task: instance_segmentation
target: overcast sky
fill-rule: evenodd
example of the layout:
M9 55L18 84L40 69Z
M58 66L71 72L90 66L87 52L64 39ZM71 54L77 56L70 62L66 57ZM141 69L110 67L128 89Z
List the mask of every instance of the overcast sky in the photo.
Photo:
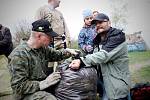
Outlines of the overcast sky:
M83 21L82 12L84 9L98 10L98 11L106 14L109 16L111 16L112 9L111 2L109 2L114 0L59 0L61 1L60 6L59 8L56 8L62 12L65 19L68 27L71 34L72 39L77 39L79 32L83 25ZM0 0L0 22L11 29L13 35L14 29L14 28L18 23L19 22L23 20L27 20L30 24L33 21L36 10L41 6L47 4L47 0ZM149 40L150 34L150 19L149 21L150 15L149 11L150 7L150 0L124 0L128 3L127 22L128 22L127 27L125 31L127 33L131 33L139 31L142 31L143 33L143 37L145 38L146 42L150 44L150 38Z

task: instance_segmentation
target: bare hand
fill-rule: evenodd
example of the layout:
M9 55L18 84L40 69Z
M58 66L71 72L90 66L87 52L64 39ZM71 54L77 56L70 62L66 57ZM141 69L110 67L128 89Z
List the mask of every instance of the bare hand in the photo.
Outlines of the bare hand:
M81 63L79 59L74 59L76 60L73 60L69 66L70 68L75 69L79 69L80 65L80 63Z
M92 52L93 51L93 47L91 45L87 45L85 49L86 49L87 52Z

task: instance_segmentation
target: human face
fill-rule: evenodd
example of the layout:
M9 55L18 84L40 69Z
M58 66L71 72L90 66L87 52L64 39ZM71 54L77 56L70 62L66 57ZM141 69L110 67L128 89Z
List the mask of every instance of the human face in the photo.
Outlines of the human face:
M42 47L48 47L49 44L53 42L53 38L52 37L47 35L44 33L43 32L40 36L41 43Z
M93 18L94 17L91 16L87 17L84 19L85 25L90 26L91 24L91 20L92 22Z
M55 8L59 7L60 1L61 0L53 0L54 2L53 1L54 7Z
M95 11L94 13L93 11L93 20L99 12Z
M96 29L97 33L101 33L108 30L110 27L110 21L97 21L96 24Z

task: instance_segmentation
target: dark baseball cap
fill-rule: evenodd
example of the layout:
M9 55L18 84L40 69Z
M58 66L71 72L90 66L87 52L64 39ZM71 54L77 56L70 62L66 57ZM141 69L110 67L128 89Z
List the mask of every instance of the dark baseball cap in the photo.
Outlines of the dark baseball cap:
M106 15L102 13L98 13L94 19L92 20L91 24L96 24L97 21L103 21L101 22L105 21L109 21L109 17Z
M39 20L38 20L32 23L32 31L41 32L45 33L46 35L54 37L58 36L59 35L55 32L53 30L51 27L51 25L47 20L41 19Z

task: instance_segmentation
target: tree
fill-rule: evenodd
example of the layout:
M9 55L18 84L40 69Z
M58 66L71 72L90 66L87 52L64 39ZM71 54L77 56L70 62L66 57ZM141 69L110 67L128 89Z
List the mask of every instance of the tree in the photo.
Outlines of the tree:
M31 32L31 28L29 22L28 24L26 20L22 20L22 21L18 23L19 24L15 27L15 31L13 35L13 43L15 48L18 44L19 44L22 39L24 40L28 40Z
M78 41L76 40L72 40L71 43L71 48L75 49L79 49L78 46Z
M109 4L111 4L112 12L111 11L112 17L111 15L112 21L112 25L115 27L125 30L125 29L127 25L127 21L126 17L127 19L126 13L127 15L127 8L128 4L127 3L125 0L110 0L111 3Z

